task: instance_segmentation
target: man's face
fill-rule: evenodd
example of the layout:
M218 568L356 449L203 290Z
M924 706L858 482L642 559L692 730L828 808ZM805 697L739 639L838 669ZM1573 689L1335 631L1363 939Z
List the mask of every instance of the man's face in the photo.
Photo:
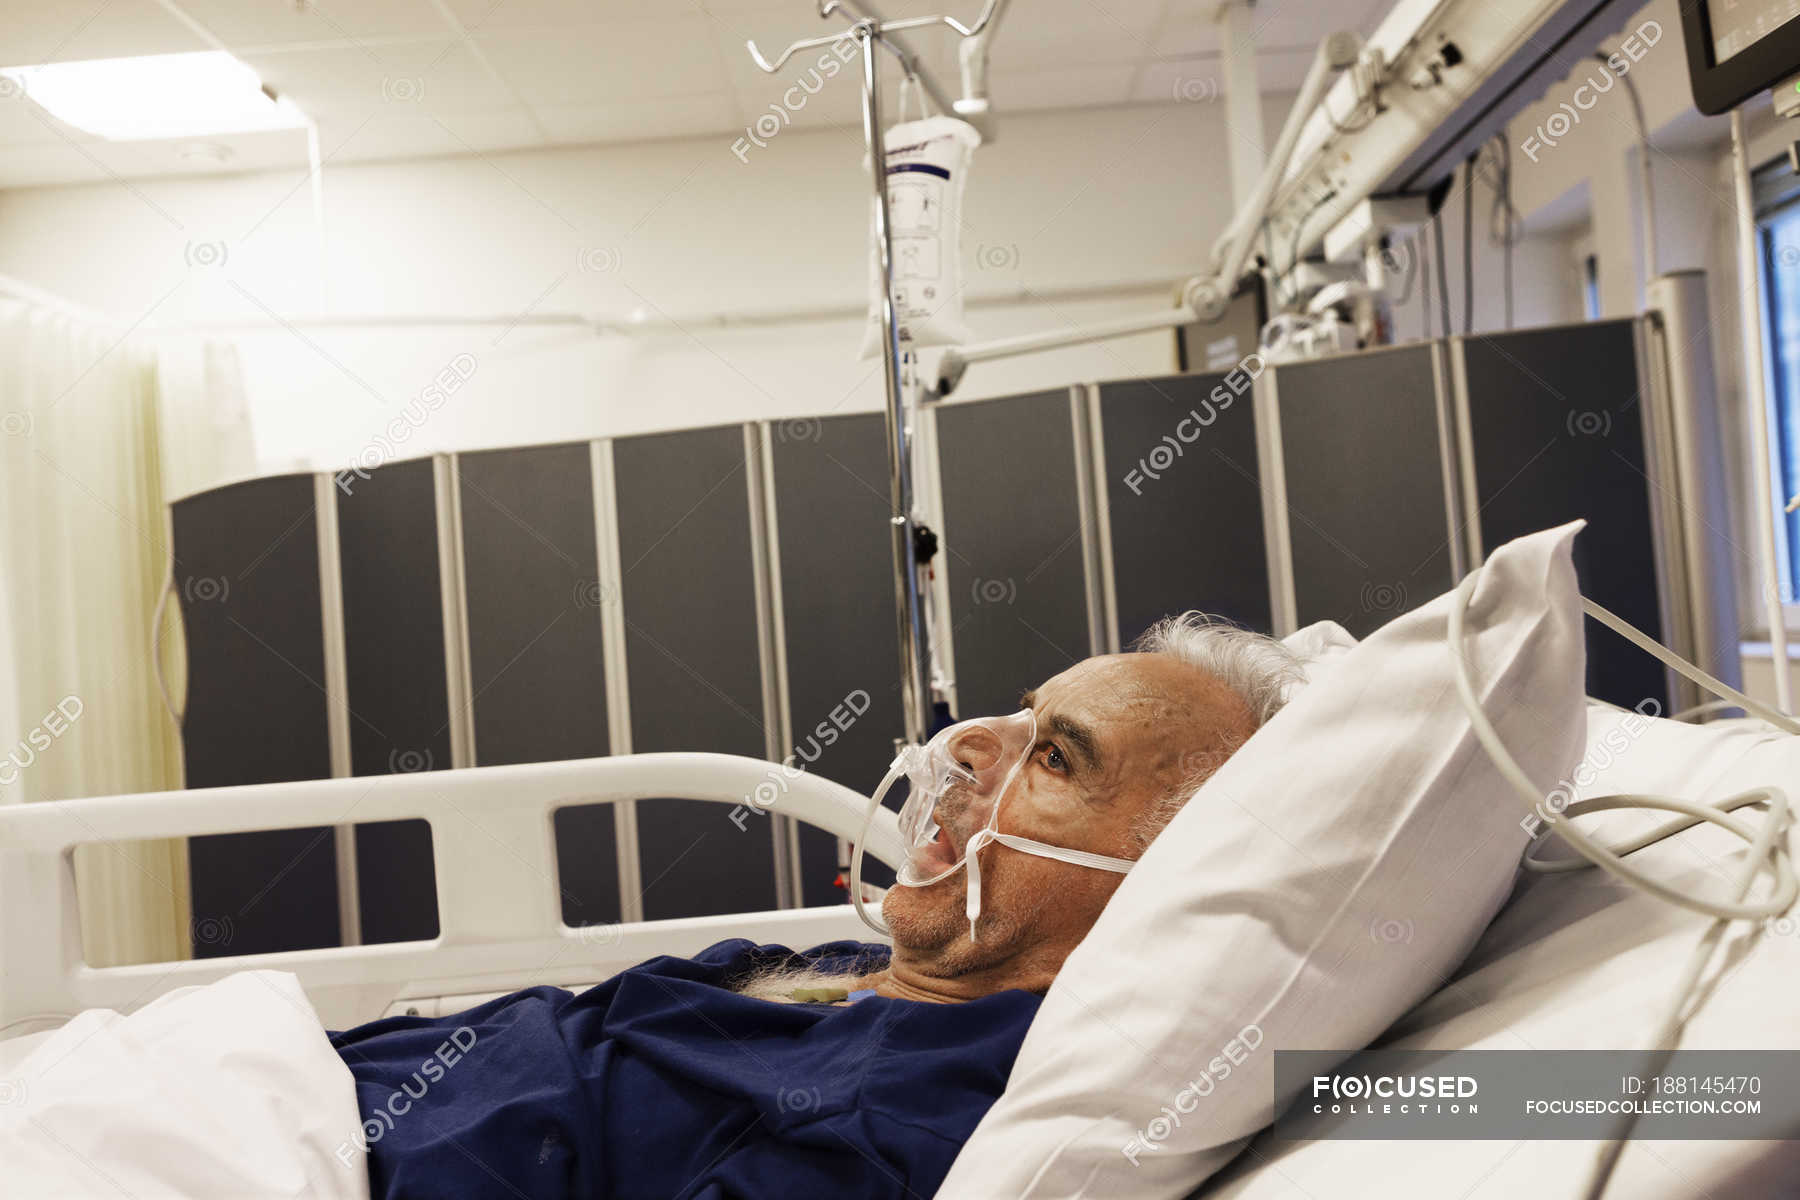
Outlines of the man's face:
M1154 803L1197 768L1202 756L1246 739L1255 726L1243 701L1206 673L1164 654L1128 654L1088 658L1023 697L1036 719L1036 740L999 803L998 830L1053 845L1115 857L1136 858L1135 828ZM976 939L971 940L966 914L966 867L927 887L893 887L882 906L899 954L927 958L948 974L1002 966L1012 959L1066 955L1094 923L1123 876L991 845L981 850L983 898ZM974 735L950 752L968 761L997 752L994 738ZM952 791L938 820L952 828L958 799ZM972 831L955 827L959 844ZM969 761L979 771L988 764Z

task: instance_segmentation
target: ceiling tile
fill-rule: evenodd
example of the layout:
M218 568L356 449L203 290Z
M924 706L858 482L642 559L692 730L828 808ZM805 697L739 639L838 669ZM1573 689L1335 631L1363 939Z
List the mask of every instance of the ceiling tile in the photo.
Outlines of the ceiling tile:
M609 15L598 10L594 0L447 0L448 7L468 32L533 28L552 28L604 23ZM671 15L696 16L703 12L702 0L657 0L656 9Z
M1223 84L1217 60L1209 57L1197 57L1188 59L1161 60L1145 64L1131 95L1134 103L1208 103L1221 101Z
M610 22L606 24L565 27L550 37L536 31L493 31L474 35L477 44L528 104L566 107L626 102L635 99L717 91L722 85L709 22L703 17L679 17L672 20Z
M25 96L8 88L0 102L0 145L53 144L72 140L82 142L100 140L55 119Z
M541 106L534 110L551 138L559 144L603 143L716 134L723 153L740 125L731 96L722 91L709 94L663 98L652 104L632 103L581 107Z
M491 153L542 143L528 114L518 108L477 113L435 113L395 109L383 111L369 121L355 121L347 117L328 117L321 120L321 143L332 150L333 162Z
M341 113L371 115L385 109L415 104L434 112L514 107L518 103L507 88L491 76L462 42L442 38L399 43L343 45L334 48L265 50L244 55L269 86L293 99L308 114Z
M16 176L43 182L108 185L135 178L181 173L182 165L171 144L166 142L110 142L100 139L72 138L49 143L8 148L0 176L11 187ZM45 177L37 174L57 167L61 169Z
M1172 22L1159 31L1152 41L1152 52L1156 57L1217 56L1221 53L1223 42L1217 22L1208 20L1197 22Z
M1198 56L1193 58L1156 60L1145 65L1131 96L1133 102L1150 103L1222 102L1225 82L1218 59L1208 56ZM1311 63L1311 51L1268 51L1258 56L1259 85L1264 94L1293 92L1297 89Z
M782 90L772 83L750 89L741 88L735 91L737 124L764 141L789 128L855 127L860 131L862 101L861 84L841 80L813 95L791 88ZM891 120L896 109L897 91L891 86L884 89L884 113Z
M1367 5L1362 3L1319 5L1309 0L1281 0L1273 4L1258 4L1256 11L1256 42L1259 47L1277 47L1314 49L1330 32L1348 30L1366 36L1374 30L1390 6L1386 4Z
M1298 90L1311 64L1315 52L1311 49L1296 49L1287 51L1268 51L1258 55L1259 84L1264 93L1286 93Z
M77 184L104 182L108 178L68 145L59 142L54 144L43 144L10 146L0 160L0 188L8 189L66 183Z
M1104 4L1092 0L1065 0L1051 5L1019 5L1010 10L998 34L994 37L990 52L995 59L1021 51L1029 56L1030 48L1045 44L1085 42L1097 46L1126 45L1138 53L1149 53L1157 25L1157 6L1140 0L1110 0ZM953 32L946 31L946 39L953 44L958 40Z
M795 39L840 32L846 24L817 20L811 0L663 0L655 5L596 5L593 0L444 0L494 70L459 39L430 0L180 0L274 85L320 121L325 148L335 161L482 153L513 147L718 136L726 152L748 129L764 139L792 128L833 128L860 145L860 59L823 47L800 54L775 76L757 70L744 47L749 37L773 54ZM991 88L1001 112L1138 102L1212 102L1218 95L1216 0L1036 0L1009 13L994 47ZM181 159L173 142L110 146L77 137L78 149L25 105L0 101L0 145L34 151L0 164L0 185L59 177L86 182L108 177L304 166L304 140L288 133L209 138L232 151L225 167ZM152 0L82 0L82 5L0 0L0 62L194 50L198 40ZM1307 0L1257 0L1264 91L1288 91L1300 80L1318 36L1351 20L1366 32L1385 10L1385 0L1326 6ZM946 28L926 28L906 34L923 61L953 93L958 86L957 38ZM982 0L873 0L892 19L949 12L972 21ZM885 114L894 118L897 71L883 56Z
M71 61L208 50L207 43L150 0L119 0L81 4L23 3L18 0L0 0L0 65L19 66L55 61Z
M1059 31L1041 36L1004 38L992 48L990 59L992 71L1009 70L1034 71L1064 66L1078 67L1096 64L1118 65L1135 63L1153 56L1153 38L1149 35L1110 30L1097 32L1085 37L1066 37Z
M450 30L430 0L179 0L184 9L233 49L299 43L327 44L397 37L443 35Z
M1345 4L1340 0L1328 5L1311 0L1260 0L1252 10L1252 34L1255 45L1263 53L1312 52L1329 32L1348 29L1368 36L1391 5L1391 0L1371 0ZM1178 57L1199 54L1217 54L1223 49L1216 0L1172 0L1165 21L1156 33L1153 53L1159 57Z
M1136 68L1128 64L1068 68L1051 71L1002 72L996 68L990 76L990 95L998 110L1044 109L1124 104L1130 98Z

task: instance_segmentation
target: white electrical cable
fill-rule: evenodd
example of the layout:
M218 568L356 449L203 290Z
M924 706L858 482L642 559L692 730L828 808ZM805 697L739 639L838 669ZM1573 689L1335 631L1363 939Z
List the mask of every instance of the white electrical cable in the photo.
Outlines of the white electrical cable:
M1728 700L1713 700L1670 714L1667 719L1674 721L1695 723L1697 718L1719 712L1737 709L1738 705Z
M1628 93L1639 134L1639 168L1643 223L1642 234L1645 277L1646 283L1657 278L1659 271L1656 234L1657 223L1651 164L1652 147L1645 112L1635 80L1628 74L1617 74ZM1595 54L1596 58L1611 69L1609 58L1603 54Z
M1582 857L1542 863L1526 855L1525 868L1542 872L1598 866L1628 885L1689 910L1714 917L1691 954L1649 1049L1672 1052L1683 1022L1682 1012L1731 920L1759 920L1787 912L1800 892L1785 842L1790 813L1784 791L1771 787L1739 793L1714 806L1668 797L1636 795L1605 796L1577 802L1554 818L1532 848L1554 833ZM1747 841L1749 850L1724 902L1682 892L1624 864L1622 857L1702 821L1717 824ZM1542 797L1505 747L1481 705L1472 681L1469 662L1462 652L1465 617L1479 573L1475 571L1459 585L1449 610L1446 638L1458 693L1479 742L1534 816ZM1604 608L1583 597L1584 611L1704 688L1789 733L1800 734L1800 723L1739 693L1673 653ZM1587 813L1628 808L1653 809L1683 814L1683 818L1615 847L1604 847L1574 827L1570 819ZM1614 1139L1602 1145L1582 1194L1590 1200L1601 1197L1636 1119L1632 1116ZM1768 805L1768 815L1757 830L1728 815L1731 810L1759 803ZM1755 879L1766 867L1774 880L1769 895L1761 901L1745 901Z
M1670 651L1608 610L1583 597L1582 601L1585 612L1671 669L1676 671L1716 696L1735 701L1737 706L1789 733L1800 734L1800 723L1784 711L1763 704L1736 690Z
M1618 849L1627 854L1701 821L1717 824L1755 844L1758 835L1728 813L1751 803L1768 802L1772 821L1785 825L1788 800L1778 787L1731 796L1718 806L1661 796L1606 796L1575 803L1538 838L1540 842L1555 834L1590 863L1632 886L1691 911L1718 918L1757 919L1782 915L1800 895L1800 889L1784 846L1777 848L1770 865L1776 884L1767 898L1758 902L1719 901L1682 892L1624 863L1622 856L1574 827L1567 818L1588 812L1630 807L1650 808L1678 813L1692 819L1671 823L1646 839L1636 839ZM1465 614L1480 572L1472 572L1458 588L1450 610L1447 636L1452 654L1457 688L1476 736L1529 811L1536 814L1544 798L1507 750L1480 704L1471 679L1468 661L1461 652ZM1736 691L1670 652L1599 605L1583 598L1583 610L1703 687L1789 733L1800 734L1800 723ZM1527 870L1566 870L1562 862L1542 863L1527 854Z

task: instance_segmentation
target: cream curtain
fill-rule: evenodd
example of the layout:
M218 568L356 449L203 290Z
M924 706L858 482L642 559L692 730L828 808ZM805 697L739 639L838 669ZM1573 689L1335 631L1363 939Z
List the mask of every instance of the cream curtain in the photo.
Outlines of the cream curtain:
M207 441L249 444L234 364L227 357L209 382L204 348L159 356L138 339L35 304L0 298L0 804L179 788L182 784L178 728L163 703L150 650L152 622L169 568L169 468L191 483L201 471ZM190 947L185 842L173 841L82 847L75 858L86 958L95 965L186 957ZM182 662L172 603L165 614L164 662ZM182 430L167 464L163 426ZM194 423L215 406L230 414ZM170 379L176 391L163 396L158 378Z

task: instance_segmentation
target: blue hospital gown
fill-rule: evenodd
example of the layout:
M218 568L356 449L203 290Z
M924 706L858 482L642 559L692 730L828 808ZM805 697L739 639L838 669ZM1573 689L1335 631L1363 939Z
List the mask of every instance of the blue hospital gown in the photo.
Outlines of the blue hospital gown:
M1002 1089L1040 997L1012 990L962 1004L942 1005L868 996L851 1005L780 1004L740 996L724 984L757 968L794 957L788 949L737 939L719 943L692 959L655 958L577 995L551 986L528 989L446 1018L387 1018L332 1036L353 1076L365 1125L337 1149L348 1170L367 1165L375 1197L704 1197L931 1197L965 1141ZM822 965L879 969L886 961L883 947L838 941L799 956Z

